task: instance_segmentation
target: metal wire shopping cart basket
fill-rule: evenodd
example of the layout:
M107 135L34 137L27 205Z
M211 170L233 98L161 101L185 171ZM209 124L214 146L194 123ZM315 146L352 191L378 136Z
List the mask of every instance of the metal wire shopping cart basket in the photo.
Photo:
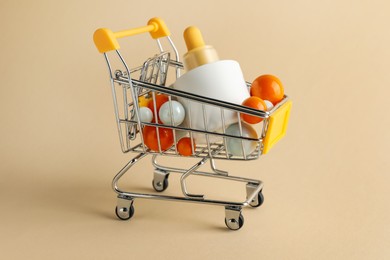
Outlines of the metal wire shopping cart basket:
M258 159L260 155L267 153L273 145L285 135L291 104L287 96L270 111L255 110L247 107L178 90L166 85L168 76L179 77L183 66L179 61L179 54L170 36L169 30L160 18L152 18L146 26L128 30L116 32L106 29L98 29L94 35L94 41L97 48L104 56L108 67L113 98L116 119L121 148L124 153L132 152L137 154L119 172L114 178L112 184L114 190L118 195L118 202L115 210L118 217L123 220L130 219L134 213L133 203L136 198L153 199L199 203L225 206L225 222L228 228L236 230L242 227L243 223L242 208L248 206L257 207L261 205L264 199L262 193L263 183L259 180L233 176L227 172L216 168L215 160L227 160L244 161ZM156 97L160 94L167 95L172 116L172 101L180 99L181 103L185 101L191 110L191 104L201 105L203 112L205 129L191 128L191 118L188 125L164 125L155 119L151 122L143 122L140 118L140 105L141 99L150 98L156 107ZM152 164L155 169L152 183L155 190L160 193L168 187L168 175L173 172L181 174L180 181L183 196L169 196L159 193L149 194L126 191L119 188L118 182L131 167L147 155L152 155ZM219 178L227 180L246 183L246 197L244 201L237 202L209 199L202 195L189 193L187 189L186 180L191 175ZM157 42L159 50L158 54L146 60L141 66L130 68L119 50L118 38L130 36L148 31ZM177 142L180 136L188 136L192 139L202 137L204 142L195 144L192 140L191 146L191 155L186 156L199 159L194 165L185 169L161 165L157 160L157 156L183 156L178 153ZM258 138L249 137L243 134L243 124L238 119L239 135L232 135L225 132L226 126L224 120L224 112L235 113L239 119L241 114L245 114L263 118L262 122L258 127ZM222 131L208 131L207 126L207 112L210 107L220 110ZM156 128L157 138L156 147L152 150L146 145L142 132L147 126ZM169 148L162 147L160 129L167 129L172 132L173 141ZM242 153L233 155L229 151L227 143L233 140L241 147ZM199 170L206 162L210 163L211 170L206 171ZM255 149L249 153L243 147L248 144L255 145ZM170 51L164 51L162 39L166 40L165 44L170 46Z

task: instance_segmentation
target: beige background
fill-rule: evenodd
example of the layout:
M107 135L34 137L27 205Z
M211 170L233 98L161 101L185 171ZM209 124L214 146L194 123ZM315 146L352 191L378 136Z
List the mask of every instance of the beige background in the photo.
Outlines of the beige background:
M2 0L0 4L1 48L0 52L1 90L0 113L1 123L0 206L0 255L2 259L355 259L388 259L390 255L389 155L389 118L390 18L388 1L241 1L237 2L200 0L196 5L183 1L12 1ZM107 72L104 61L93 45L92 34L99 26L119 30L144 25L148 19L158 15L166 21L181 54L185 52L182 33L186 26L193 25L200 27L208 43L214 45L222 58L239 60L248 81L263 73L278 74L294 103L287 136L267 155L254 162L231 163L221 162L219 166L241 176L260 178L265 182L265 204L257 209L244 209L245 225L240 231L230 232L224 227L224 208L202 205L140 200L135 201L135 217L129 222L117 221L113 210L116 204L116 197L110 186L112 177L133 155L121 153L117 136ZM128 52L131 64L137 65L158 50L148 34L121 41L124 51ZM244 191L226 183L194 178L191 191L207 190L211 195L241 199ZM152 168L148 159L135 166L136 174L123 186L131 190L151 192ZM167 194L179 194L178 175L171 177ZM176 165L178 160L168 159L167 164Z

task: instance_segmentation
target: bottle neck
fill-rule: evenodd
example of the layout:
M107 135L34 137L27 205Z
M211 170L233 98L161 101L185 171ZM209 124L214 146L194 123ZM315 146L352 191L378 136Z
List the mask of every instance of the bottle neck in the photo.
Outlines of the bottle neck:
M199 66L217 61L220 60L216 51L212 46L206 45L207 46L202 46L191 50L186 53L183 58L184 67L187 72Z

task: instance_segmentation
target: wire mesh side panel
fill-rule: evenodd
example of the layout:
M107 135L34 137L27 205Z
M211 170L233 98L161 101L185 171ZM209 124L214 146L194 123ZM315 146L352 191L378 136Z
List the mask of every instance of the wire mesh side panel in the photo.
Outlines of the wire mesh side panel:
M163 86L167 85L166 84L167 76L168 72L170 57L170 53L168 52L163 52L159 54L158 54L151 58L145 61L143 65L140 73L139 80L143 82L151 83Z
M130 69L119 51L104 54L108 66L113 100L116 119L121 148L124 153L131 151L134 146L137 146L137 142L143 142L142 135L140 139L139 130L140 122L138 118L139 110L139 97L150 96L150 90L139 88L135 89L132 83L131 79L137 79L146 83L157 84L161 86L165 86L167 79L167 74L170 58L170 52L163 52L152 57L146 60L142 66L137 67Z
M171 70L173 74L179 66L183 68L181 64L175 61L171 61L169 52L163 52L146 60L143 65L130 70L117 51L120 68L113 71L110 66L111 79L115 110L122 152L145 152L171 156L182 156L177 143L184 137L188 137L190 141L190 151L189 157L207 157L217 159L240 160L250 160L257 159L262 151L262 141L267 129L268 115L265 111L258 112L241 106L188 93L167 87L173 82L167 82L168 67L175 67ZM159 114L156 108L158 98L162 95L166 96L168 103L168 114L171 119L164 123L159 120ZM140 102L146 99L153 103L152 108L153 119L148 121L140 120ZM175 102L179 102L185 109L185 120L180 124L175 124L175 115L173 108ZM262 123L251 125L245 123L240 120L242 113L264 117ZM194 122L194 113L203 113L203 122ZM229 116L230 122L226 121ZM234 118L233 123L230 118Z
M240 160L252 160L258 158L262 150L262 143L267 119L256 125L250 125L243 122L240 119L242 113L254 113L246 108L233 104L195 95L170 88L144 82L137 80L132 80L133 87L143 96L147 95L151 98L151 102L155 102L156 95L164 95L168 97L167 105L168 107L168 113L172 118L164 123L155 120L159 116L157 111L153 111L153 115L154 121L150 122L140 121L140 135L148 135L144 129L156 128L154 140L159 145L150 145L147 140L142 140L136 145L131 148L131 151L138 152L147 152L170 156L180 156L180 150L178 147L178 143L182 138L187 137L191 140L190 147L186 149L191 149L190 157L207 157L217 159ZM180 124L175 124L175 113L173 112L174 102L180 102L185 108L186 120ZM200 107L203 114L204 121L201 127L194 127L194 123L191 116L194 109L199 110ZM219 122L220 126L218 129L208 129L211 120ZM228 123L224 121L227 115L236 119L234 123ZM162 146L161 142L172 143L168 148ZM129 122L122 122L131 124L138 123L131 119ZM215 110L218 111L219 117L215 119ZM208 116L212 112L214 118ZM171 134L166 134L167 130ZM264 113L263 117L267 117Z

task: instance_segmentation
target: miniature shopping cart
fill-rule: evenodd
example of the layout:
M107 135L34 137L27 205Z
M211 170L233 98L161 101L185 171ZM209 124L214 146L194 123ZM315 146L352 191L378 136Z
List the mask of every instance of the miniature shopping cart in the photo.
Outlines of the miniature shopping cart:
M241 211L246 206L257 207L261 205L264 199L262 193L263 183L259 180L233 176L226 171L217 169L215 161L220 160L245 161L258 159L260 155L267 153L273 145L285 135L291 104L287 96L269 111L256 110L247 107L178 90L173 88L167 83L171 76L174 80L179 77L183 66L179 59L179 54L173 42L169 36L170 34L164 22L158 18L152 18L146 26L124 31L114 32L108 29L98 29L94 35L94 41L99 52L103 54L108 67L117 125L120 143L123 153L132 152L138 154L126 164L113 179L112 186L114 190L118 195L118 201L115 211L118 218L124 220L130 219L134 213L133 200L140 198L199 203L214 205L219 205L225 207L225 223L229 229L238 230L243 226L244 220ZM187 125L164 125L156 120L149 122L143 122L140 117L140 103L142 99L148 98L156 105L156 97L159 93L169 96L168 101L172 110L172 101L178 99L189 104L195 103L203 108L204 119L206 122L208 107L219 109L221 113L220 120L223 126L221 131L211 131L207 129L197 129ZM188 193L186 179L192 175L217 178L244 183L246 187L246 197L244 201L236 202L211 199L204 195ZM130 36L148 31L154 40L156 39L159 51L156 55L149 58L140 66L130 68L119 50L118 38ZM157 192L149 194L121 190L118 186L118 182L131 167L148 155L152 155L152 163L154 170L152 185ZM243 134L243 124L238 120L239 135L232 135L225 132L224 112L236 113L238 119L241 114L246 114L263 118L262 122L256 126L259 133L258 138L249 137ZM161 165L157 160L157 156L171 156L185 158L196 158L196 163L185 169ZM168 178L170 173L180 173L180 187L183 195L177 196L160 195L168 186ZM206 141L195 144L192 140L191 147L192 155L182 156L178 151L177 142L180 136L186 136L192 139L200 136ZM143 131L147 127L155 127L157 135L157 149L152 150L145 143ZM173 143L168 149L164 149L161 143L160 128L169 129L173 132ZM229 150L226 143L232 140L236 140L242 148L242 153L233 155ZM255 144L255 149L249 153L243 147L248 143ZM206 171L198 169L210 162L210 169ZM167 52L163 45L169 46ZM248 89L251 84L247 83Z

